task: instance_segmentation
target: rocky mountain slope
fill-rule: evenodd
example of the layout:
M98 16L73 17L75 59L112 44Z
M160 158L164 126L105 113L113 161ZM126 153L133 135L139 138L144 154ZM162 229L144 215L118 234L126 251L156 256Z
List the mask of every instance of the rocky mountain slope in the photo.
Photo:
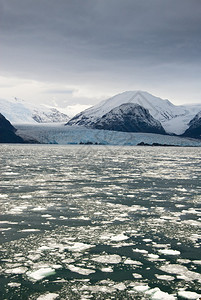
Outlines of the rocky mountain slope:
M96 105L78 114L70 120L67 124L70 125L82 125L88 128L92 128L94 123L98 122L99 119L109 112L114 108L119 106L125 103L133 103L138 104L143 107L149 110L149 112L152 116L155 119L161 123L166 132L172 134L172 133L180 135L184 133L189 126L188 124L193 117L201 110L201 105L187 105L177 106L173 104L168 100L164 100L160 98L154 96L146 92L140 91L129 91L117 95L113 97L103 101Z
M19 136L15 134L16 130L6 118L0 113L0 143L24 143L24 140Z
M43 123L62 122L66 123L69 119L69 117L68 116L62 113L57 109L56 108L48 107L44 105L34 105L32 104L16 98L14 100L10 100L10 101L2 99L0 99L0 110L3 115L12 123L14 124L25 123L29 124L32 123Z
M148 110L141 106L137 104L131 103L125 103L113 109L109 112L104 115L95 122L92 126L93 128L98 129L111 130L129 132L141 132L154 133L165 134L165 131L161 125L161 123L153 118L150 114Z
M185 132L183 135L187 137L201 138L201 110L189 123L189 127Z

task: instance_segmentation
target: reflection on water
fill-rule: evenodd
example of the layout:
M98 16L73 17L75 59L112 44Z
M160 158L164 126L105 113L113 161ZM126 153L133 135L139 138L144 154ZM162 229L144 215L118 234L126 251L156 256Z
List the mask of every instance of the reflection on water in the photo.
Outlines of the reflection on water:
M0 191L1 219L0 223L1 245L0 249L2 260L0 268L1 275L0 279L1 283L0 299L162 299L197 299L201 285L201 257L200 244L201 234L200 230L201 218L201 167L200 148L131 147L20 145L0 145L1 169L0 178L1 182Z

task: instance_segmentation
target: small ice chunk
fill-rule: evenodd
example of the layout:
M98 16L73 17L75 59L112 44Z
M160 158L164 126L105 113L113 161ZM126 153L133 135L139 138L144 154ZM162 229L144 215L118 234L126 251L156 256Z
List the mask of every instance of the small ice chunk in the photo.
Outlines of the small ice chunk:
M121 262L121 258L120 256L116 254L111 254L113 255L102 255L92 258L92 262L93 261L100 263L113 264L117 264Z
M135 291L143 293L150 289L151 288L147 285L138 285L140 286L136 286L133 288Z
M147 250L135 248L136 249L133 249L134 252L138 252L144 254L148 254L148 251Z
M164 255L180 255L180 251L175 250L171 249L162 249L158 251L160 253Z
M128 260L127 258L124 262L124 264L139 265L143 265L141 262L133 260L128 258Z
M113 268L111 267L105 267L100 269L102 270L100 271L105 272L110 272L108 273L113 272Z
M8 286L11 287L16 288L21 286L21 283L13 282L8 283Z
M36 211L43 211L47 209L45 207L37 206L39 207L35 207L31 210Z
M82 268L72 265L67 265L68 269L73 272L78 273L82 275L87 275L97 272L94 270L90 269Z
M151 299L155 300L159 300L163 299L164 300L173 300L178 299L174 297L174 296L160 290L156 291L151 297Z
M126 285L123 283L119 283L115 285L112 287L118 290L121 291L122 291L126 289Z
M23 267L16 267L18 268L8 269L6 270L5 273L10 274L24 274L27 270L27 268Z
M197 265L201 265L201 260L193 260L192 263Z
M58 294L52 293L48 293L43 295L42 295L37 298L37 300L53 300L58 298L60 296Z
M33 229L29 228L31 229L23 229L18 232L37 232L41 230L37 229Z
M50 267L44 267L46 268L41 268L36 271L30 272L27 273L27 276L37 281L49 276L54 275L55 273L55 269L54 269Z
M159 257L159 255L155 254L148 254L148 257L151 259L155 260L156 258L156 261Z
M178 294L178 296L184 299L188 299L195 300L200 299L201 295L201 294L198 294L194 292L188 291L179 291Z
M171 281L175 279L173 276L167 275L163 275L155 274L156 278L160 280L162 280Z
M122 241L129 239L129 237L125 235L123 234L125 233L120 233L122 234L119 234L115 236L113 236L111 237L111 241L117 241L115 242Z
M66 246L64 247L70 251L75 252L80 252L85 251L93 247L94 247L94 245L88 244L77 242L76 242L72 245Z
M137 273L134 273L132 274L134 278L138 279L142 278L142 275Z

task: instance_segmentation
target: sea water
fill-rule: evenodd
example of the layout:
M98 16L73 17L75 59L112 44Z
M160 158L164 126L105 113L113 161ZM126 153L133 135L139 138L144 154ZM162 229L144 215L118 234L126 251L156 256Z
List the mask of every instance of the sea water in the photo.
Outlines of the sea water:
M36 299L41 300L68 299L199 299L201 287L201 253L200 249L201 233L201 148L161 147L129 147L80 145L76 146L40 145L0 145L0 206L1 210L0 227L1 241L0 252L1 256L0 275L0 299Z

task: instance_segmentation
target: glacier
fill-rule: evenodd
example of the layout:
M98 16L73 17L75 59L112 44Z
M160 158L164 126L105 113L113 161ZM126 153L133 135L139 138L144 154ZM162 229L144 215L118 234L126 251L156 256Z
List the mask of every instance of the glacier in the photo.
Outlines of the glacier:
M164 135L148 133L139 133L123 132L104 130L92 129L86 128L82 126L69 126L62 123L39 123L37 124L18 124L15 126L17 129L17 134L24 138L36 139L38 142L46 144L59 144L63 145L68 144L89 144L112 145L126 145L135 146L141 143L149 144L151 145L155 143L163 145L188 146L194 146L201 147L201 140L196 140L196 139L173 136Z

